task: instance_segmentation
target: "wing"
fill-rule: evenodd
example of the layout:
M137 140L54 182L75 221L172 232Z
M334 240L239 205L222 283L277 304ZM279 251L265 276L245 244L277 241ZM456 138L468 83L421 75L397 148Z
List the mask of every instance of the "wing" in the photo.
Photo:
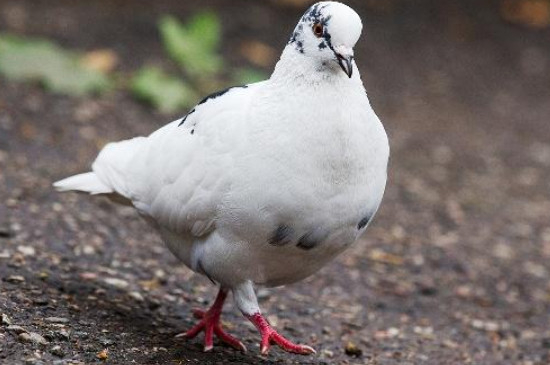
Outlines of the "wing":
M109 180L118 181L123 188L123 195L131 200L139 211L152 218L160 225L174 232L201 236L211 231L215 225L217 209L230 185L228 174L234 163L234 152L240 143L247 120L247 111L256 89L262 87L262 82L243 87L234 87L211 95L200 102L184 117L161 128L146 138L139 140L139 146L133 148L132 157L126 160L124 166L111 167L108 162L101 160L101 153L94 165L94 171L100 175L96 170L116 170L117 174L110 172ZM111 155L117 154L111 151Z

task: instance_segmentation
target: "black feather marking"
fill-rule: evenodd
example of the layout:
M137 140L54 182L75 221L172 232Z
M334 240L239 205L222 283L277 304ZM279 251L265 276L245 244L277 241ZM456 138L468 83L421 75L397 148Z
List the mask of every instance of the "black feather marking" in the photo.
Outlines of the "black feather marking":
M179 126L183 125L189 115L193 114L196 110L197 106L198 106L205 103L209 100L214 99L223 95L230 91L231 89L238 88L246 88L249 86L247 85L242 85L240 86L233 86L213 93L205 97L200 101L197 104L188 114L184 116L182 120L178 125Z
M368 216L363 217L359 222L357 226L357 229L360 230L364 228L369 222L371 218L371 215L366 215Z
M268 243L275 246L283 246L290 243L291 241L291 237L293 233L293 229L290 227L286 225L279 225L273 233L271 237L269 238Z
M317 246L321 241L317 239L316 238L313 234L313 232L309 232L305 234L298 240L297 247L298 247L305 250L309 250Z
M199 102L197 105L200 105L205 103L209 100L214 99L223 95L230 91L231 89L238 88L246 88L249 86L247 85L244 85L240 86L234 86L215 92L207 96L200 101Z
M325 30L325 34L327 34L326 27L331 17L330 15L324 16L321 11L330 4L321 5L319 4L315 4L306 11L297 27L296 27L289 40L288 44L294 44L296 50L301 53L305 53L303 41L303 37L304 27L307 24L309 28L315 23L319 23L323 25ZM319 47L320 50L326 47Z
M195 112L195 108L193 108L190 112L183 117L181 121L178 125L178 127L184 124L184 123L188 117L190 115L194 113Z
M296 48L299 52L303 54L304 52L303 42L301 41L297 41L296 44Z

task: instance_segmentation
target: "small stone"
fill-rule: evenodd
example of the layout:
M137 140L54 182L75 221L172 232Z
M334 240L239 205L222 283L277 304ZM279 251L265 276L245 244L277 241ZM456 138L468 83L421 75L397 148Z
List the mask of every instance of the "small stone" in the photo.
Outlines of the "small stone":
M9 259L11 256L10 251L6 249L4 249L4 250L0 252L0 259Z
M322 352L322 354L326 357L330 358L334 357L334 352L328 349L324 349Z
M392 327L390 328L389 328L387 332L389 337L395 337L399 335L400 331L398 328Z
M471 326L476 329L483 330L490 332L495 332L499 330L500 328L499 324L495 322L489 321L484 321L477 319L473 319L471 322Z
M90 245L84 245L82 249L82 252L86 255L92 255L96 253L96 251L94 247Z
M25 342L31 342L36 344L45 345L49 343L46 339L39 334L34 332L28 333L25 332L20 334L19 335L18 337L20 341Z
M25 282L25 278L23 276L19 275L10 275L6 280L7 282L14 283L18 283Z
M125 280L117 278L105 278L104 281L107 284L115 287L119 289L123 289L128 287L129 285L129 283Z
M62 346L57 345L53 347L52 347L49 352L54 355L60 357L64 357L65 355L65 353L61 347Z
M111 346L115 344L115 341L111 339L105 338L101 338L99 341L99 342L101 345L106 347Z
M98 359L103 360L105 360L104 361L108 359L108 351L107 349L103 349L96 355Z
M129 293L129 296L133 298L135 300L139 302L143 302L144 300L143 296L138 292L137 291L133 291Z
M48 303L48 299L45 297L38 297L33 299L33 304L40 305L47 305Z
M32 246L27 246L21 245L17 247L17 251L24 255L25 256L34 256L36 253L36 251L34 247Z
M84 272L79 275L81 279L86 280L95 280L97 278L98 274L93 272Z
M363 353L361 349L357 347L354 343L350 342L348 342L345 347L345 351L346 355L355 357L359 357L362 356Z
M61 317L48 317L44 319L44 320L49 323L64 324L69 323L69 319Z
M70 339L70 335L68 331L63 329L61 330L56 332L56 333L60 339L64 340L68 340Z
M27 332L24 328L18 325L11 325L6 328L8 332L14 332L18 334Z
M1 318L1 323L4 325L8 325L8 327L11 323L11 320L6 314L2 313Z

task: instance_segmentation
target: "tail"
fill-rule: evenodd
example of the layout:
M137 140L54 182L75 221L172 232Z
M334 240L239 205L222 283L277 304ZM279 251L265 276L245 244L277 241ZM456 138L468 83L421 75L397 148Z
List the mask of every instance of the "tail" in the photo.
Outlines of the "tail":
M104 147L92 165L92 171L72 176L56 182L52 185L60 192L71 191L79 191L88 193L93 195L98 194L106 194L114 198L118 197L126 199L131 199L131 192L127 185L131 159L142 146L146 138L142 137L136 138L115 143L109 143Z
M97 175L93 172L88 172L69 177L56 182L53 185L57 191L63 192L70 191L78 191L85 192L89 193L93 195L98 194L109 194L114 192L114 190L101 181Z

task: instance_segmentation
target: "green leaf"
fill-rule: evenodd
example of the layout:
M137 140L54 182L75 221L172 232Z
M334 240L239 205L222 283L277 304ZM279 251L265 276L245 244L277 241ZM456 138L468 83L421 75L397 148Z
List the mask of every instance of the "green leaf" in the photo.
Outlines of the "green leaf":
M196 40L202 43L203 47L211 52L215 52L219 46L220 38L220 21L216 13L210 12L202 12L193 16L193 17L187 24L187 28L191 37Z
M166 16L161 19L159 27L162 39L166 50L171 58L186 72L191 76L195 77L207 74L213 74L219 72L223 63L222 59L216 52L220 36L220 25L217 16L213 13L206 12L195 15L187 25L183 25L176 19L170 16Z
M236 69L233 73L232 77L235 83L243 85L244 84L248 84L257 82L262 81L267 79L267 75L263 72L259 70L250 68L239 68L241 69Z
M194 105L197 99L195 92L179 79L166 74L160 68L151 66L142 68L133 78L131 82L131 92L138 98L152 105L160 111L164 113L173 113L190 107Z
M48 90L58 93L81 96L89 94L97 94L105 91L111 87L111 83L106 75L98 71L85 68L80 62L79 53L68 51L47 40L29 39L0 33L0 75L13 80L31 82L39 82Z

